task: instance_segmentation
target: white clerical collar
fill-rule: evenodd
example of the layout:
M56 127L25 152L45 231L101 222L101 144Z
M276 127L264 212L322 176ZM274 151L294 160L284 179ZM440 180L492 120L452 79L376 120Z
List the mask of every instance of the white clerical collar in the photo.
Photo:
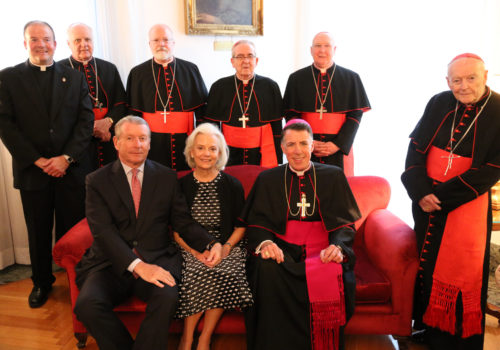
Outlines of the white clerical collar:
M71 55L71 59L72 59L77 62L85 66L86 65L91 61L94 59L93 56L88 60L86 61L81 61L77 59L72 56Z
M120 160L121 163L126 174L128 174L133 168L127 165ZM140 166L135 169L137 169L141 172L145 172L144 171L145 162L143 162Z
M326 73L327 70L331 68L334 64L333 60L331 64L331 65L325 68L321 68L317 66L317 65L313 63L314 67L319 70L322 74Z
M156 62L158 64L164 66L162 67L167 67L169 63L170 64L173 60L174 58L173 56L169 58L166 63L161 63L156 60L156 58L153 58L154 62Z
M253 73L251 77L247 79L243 79L239 76L238 75L237 73L236 76L236 77L245 84L245 85L249 83L249 81L253 79L254 75Z
M41 72L42 71L46 71L47 67L49 67L53 66L54 62L54 61L49 65L38 65L34 63L29 59L29 61L31 65L39 68Z
M291 165L289 163L288 166L292 172L293 172L298 176L303 176L305 172L307 172L311 167L311 162L309 162L309 166L305 169L301 171L300 171L293 169Z

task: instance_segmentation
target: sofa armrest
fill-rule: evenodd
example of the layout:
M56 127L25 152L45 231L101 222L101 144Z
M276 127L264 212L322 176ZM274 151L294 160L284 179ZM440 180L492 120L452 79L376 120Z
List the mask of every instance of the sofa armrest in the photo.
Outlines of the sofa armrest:
M369 258L376 268L384 274L391 281L393 312L398 313L409 311L410 316L413 303L413 296L415 279L418 267L418 256L415 233L407 224L389 211L385 209L380 209L372 212L366 219L364 231L364 236L365 250Z
M53 249L53 258L56 263L67 270L70 269L72 270L81 259L86 250L91 246L93 239L86 219L84 218L74 226L64 235L56 243Z

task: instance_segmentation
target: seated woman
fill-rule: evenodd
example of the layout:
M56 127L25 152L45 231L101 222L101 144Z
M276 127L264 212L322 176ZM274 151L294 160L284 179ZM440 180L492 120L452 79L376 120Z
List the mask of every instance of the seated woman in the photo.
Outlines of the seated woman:
M179 305L176 318L185 318L183 334L179 346L179 350L190 350L193 342L194 331L201 316L205 314L203 329L198 340L197 350L208 350L212 334L219 319L225 309L244 308L249 306L253 303L245 272L246 251L241 242L245 232L244 224L237 220L244 205L244 191L240 182L235 178L221 171L227 162L229 151L223 136L219 130L211 124L205 123L196 128L187 139L184 153L188 164L194 171L179 180L193 218L198 222L223 244L222 262L213 268L206 267L206 256L190 247L174 232L174 238L181 247L184 263L179 295Z

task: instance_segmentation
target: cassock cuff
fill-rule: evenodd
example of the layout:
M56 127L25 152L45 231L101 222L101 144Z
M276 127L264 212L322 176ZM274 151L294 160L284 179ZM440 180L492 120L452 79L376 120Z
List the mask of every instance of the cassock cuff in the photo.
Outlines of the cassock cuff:
M128 266L127 270L132 273L132 271L133 273L135 268L141 261L142 263L142 260L138 258L137 258Z
M273 242L272 240L265 240L263 241L259 244L255 250L255 254L260 254L261 249L263 244L264 244L268 242L274 243Z

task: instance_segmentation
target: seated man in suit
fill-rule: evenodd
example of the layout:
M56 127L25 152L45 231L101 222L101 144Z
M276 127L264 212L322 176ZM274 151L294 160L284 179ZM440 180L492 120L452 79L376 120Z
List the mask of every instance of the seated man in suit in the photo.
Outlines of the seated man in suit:
M177 306L178 291L177 284L181 277L182 256L174 245L169 232L170 225L191 247L207 255L207 265L214 266L221 260L221 245L198 224L191 217L177 181L177 176L174 171L153 161L146 160L150 145L150 130L143 118L128 116L116 123L114 143L119 159L92 173L86 178L86 216L95 241L83 257L76 270L76 282L80 290L74 312L96 340L100 349L166 349L169 325ZM114 313L113 308L131 296L135 295L147 303L146 316L134 341L125 327Z

